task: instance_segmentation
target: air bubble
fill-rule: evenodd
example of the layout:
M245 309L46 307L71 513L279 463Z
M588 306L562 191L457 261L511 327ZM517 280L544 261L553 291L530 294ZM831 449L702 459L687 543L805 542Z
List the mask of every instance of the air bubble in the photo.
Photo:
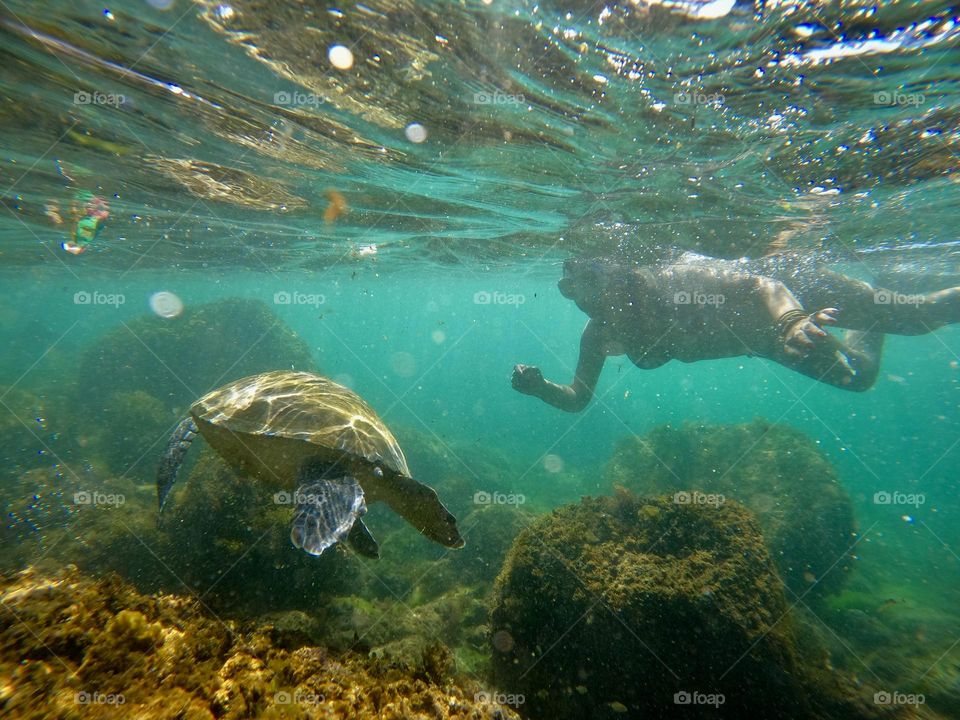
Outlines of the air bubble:
M418 123L410 123L405 130L405 135L410 142L417 144L423 143L427 138L427 131L425 127Z
M336 68L340 70L347 70L351 68L354 62L354 56L350 49L343 45L332 45L328 50L328 58L331 64Z
M562 471L564 467L564 461L559 455L553 454L548 454L544 457L543 462L544 468L551 473L558 473Z
M152 311L158 316L169 319L179 316L183 312L184 306L180 298L172 292L164 291L160 291L153 294L149 300L149 304Z

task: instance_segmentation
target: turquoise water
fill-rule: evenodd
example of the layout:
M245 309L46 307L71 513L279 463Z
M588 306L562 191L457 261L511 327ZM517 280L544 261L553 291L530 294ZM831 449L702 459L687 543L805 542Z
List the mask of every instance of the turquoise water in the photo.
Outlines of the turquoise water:
M127 1L114 4L5 1L0 6L0 244L3 426L16 440L4 447L7 487L38 465L67 478L102 468L104 454L133 441L121 438L84 445L111 397L83 394L82 358L110 331L156 315L149 302L158 291L179 297L185 313L162 321L174 332L195 309L217 300L255 299L305 343L316 369L362 395L418 459L445 448L472 490L523 494L533 514L614 491L605 468L620 441L664 425L748 423L759 417L801 430L836 469L856 516L850 592L814 609L849 655L836 672L866 685L932 695L911 717L960 717L960 502L960 328L887 339L878 381L867 393L846 393L762 359L739 357L640 370L624 356L608 358L591 404L583 413L567 414L510 388L515 363L538 364L549 380L571 381L586 315L556 289L566 259L669 245L724 258L755 257L783 248L820 255L828 266L867 281L894 278L905 293L958 286L958 10L948 2L742 3L371 2L362 3ZM899 650L871 647L831 611L854 606L888 624L915 664L892 670L876 658ZM166 435L177 418L169 408L135 464L108 472L149 494ZM64 526L36 518L29 541L14 521L19 548L5 547L5 572L59 557L44 536ZM67 252L93 195L109 210L82 253ZM191 368L155 354L140 368L144 377L166 381ZM466 502L464 487L422 476L452 508ZM13 404L12 389L27 391L45 404L42 420ZM922 505L878 505L876 492L922 493ZM350 67L334 67L330 48L350 47ZM194 398L213 387L184 387Z

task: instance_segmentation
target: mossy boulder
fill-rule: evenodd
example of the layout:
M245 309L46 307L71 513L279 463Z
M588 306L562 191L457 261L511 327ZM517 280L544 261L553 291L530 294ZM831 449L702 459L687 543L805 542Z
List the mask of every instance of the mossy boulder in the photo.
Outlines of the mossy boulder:
M156 468L157 459L166 444L161 440L170 432L172 411L153 395L143 390L115 392L108 397L98 424L88 428L91 432L88 445L96 451L102 451L114 472L137 474L144 478Z
M91 455L103 458L115 473L132 473L145 477L153 473L167 433L198 397L229 381L256 373L279 369L315 370L309 347L260 300L233 298L191 308L175 319L144 315L106 333L83 352L77 366L77 380L69 398L68 411L84 429L74 440Z
M622 491L614 498L583 499L579 504L562 507L520 533L497 580L490 619L494 680L505 694L523 697L522 712L532 718L675 717L679 709L720 717L811 718L862 717L805 682L807 676L796 650L781 583L752 513L732 500L718 507L675 503L671 498L643 499ZM691 698L696 707L678 707L674 699Z
M702 493L740 502L757 515L766 543L783 579L789 589L788 599L810 595L814 599L840 590L852 568L851 548L857 539L852 503L829 460L805 434L791 427L758 420L748 424L728 425L685 424L681 427L661 426L642 437L627 437L619 442L608 463L606 476L611 487L621 486L643 495L676 494L679 501L699 501Z

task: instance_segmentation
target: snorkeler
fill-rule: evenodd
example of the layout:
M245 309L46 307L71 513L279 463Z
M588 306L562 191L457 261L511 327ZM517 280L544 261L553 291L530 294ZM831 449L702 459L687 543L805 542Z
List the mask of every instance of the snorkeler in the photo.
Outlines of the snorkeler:
M885 334L920 335L960 320L960 286L920 295L903 295L823 268L813 256L786 252L754 260L721 260L686 252L667 264L651 265L605 259L568 259L558 289L590 317L581 337L579 360L570 386L547 381L537 366L515 365L511 383L515 389L568 412L579 412L589 404L606 357L625 355L639 368L654 369L674 359L685 362L739 356L757 356L770 359L819 381L852 391L866 391L876 381ZM832 324L847 329L842 340L823 329Z

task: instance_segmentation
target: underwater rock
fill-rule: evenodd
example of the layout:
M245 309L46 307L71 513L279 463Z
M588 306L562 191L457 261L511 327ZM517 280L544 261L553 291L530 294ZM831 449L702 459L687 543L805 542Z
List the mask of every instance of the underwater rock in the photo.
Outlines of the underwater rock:
M641 499L621 490L614 498L584 499L540 519L519 535L497 580L490 619L494 682L505 692L525 699L521 712L533 718L611 718L617 715L646 718L675 717L678 704L696 705L695 712L714 712L716 717L814 718L871 717L856 710L837 691L812 682L796 649L781 584L752 513L731 500L719 507L674 503L670 497Z
M472 588L453 586L448 592L431 601L418 602L410 596L397 595L387 599L368 599L362 596L341 596L327 599L315 611L318 622L311 624L316 637L323 637L325 645L338 650L350 650L366 653L384 667L401 667L413 672L434 672L424 669L424 665L437 666L435 648L439 644L455 652L458 667L470 672L479 672L486 661L477 654L484 651L487 607L485 599ZM282 623L289 628L292 619L284 618ZM429 656L435 658L429 662L424 661Z
M750 424L661 426L642 437L628 437L619 442L607 466L606 477L613 487L620 486L644 495L674 494L679 502L703 502L735 500L747 506L757 517L771 554L789 591L788 599L805 596L820 597L840 590L851 568L851 548L857 536L851 500L839 481L835 469L806 435L790 427L757 420Z
M90 455L104 459L115 473L135 472L144 477L152 475L168 432L197 398L225 382L264 371L288 368L315 370L308 345L274 315L266 304L258 300L234 298L189 308L176 318L162 318L151 314L142 316L104 334L81 354L77 367L77 378L67 409L76 420L73 426L85 429L75 437L76 444L87 447Z
M274 644L271 626L255 626L241 631L235 623L214 618L198 603L173 595L143 596L115 577L93 582L70 565L55 575L42 575L30 570L0 580L0 600L6 610L0 616L0 710L5 718L28 720L56 717L72 720L127 717L145 720L200 720L254 718L314 718L355 720L519 720L515 712L484 702L476 682L452 672L446 649L432 646L420 659L418 673L397 666L383 667L377 660L316 645L303 645L292 651Z
M162 439L169 435L172 417L171 409L157 398L143 390L117 392L108 396L97 426L88 426L88 446L94 454L101 455L115 472L122 473L139 470L141 476L146 476L156 467L157 456L164 446Z

